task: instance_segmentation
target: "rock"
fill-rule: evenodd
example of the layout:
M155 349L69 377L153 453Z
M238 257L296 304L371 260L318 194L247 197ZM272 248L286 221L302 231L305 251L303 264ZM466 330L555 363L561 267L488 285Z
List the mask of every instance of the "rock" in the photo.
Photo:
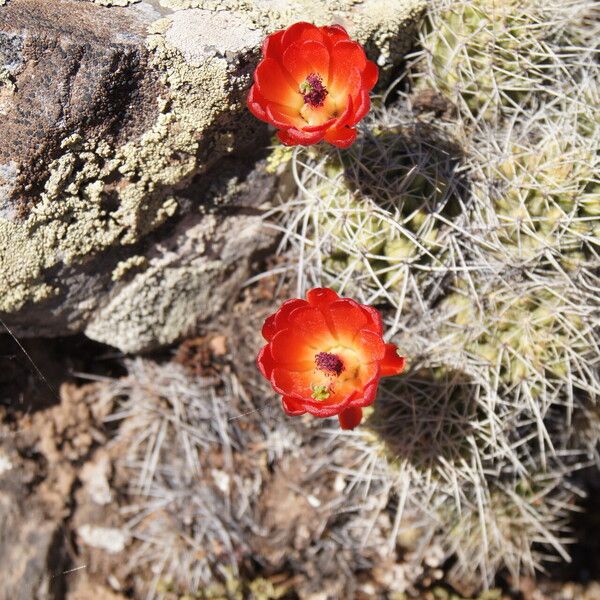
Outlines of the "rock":
M274 175L267 175L260 159L269 140L268 128L248 114L244 101L265 34L301 19L322 23L340 22L365 44L371 57L382 66L383 79L403 57L424 0L333 0L325 4L316 0L150 0L135 2L128 0L12 0L0 9L0 260L0 316L17 336L55 336L83 331L90 337L131 353L151 349L196 331L199 323L217 315L239 290L253 256L269 247L273 239L261 226L259 206L269 201L275 189Z
M200 315L203 319L215 317L227 301L235 296L248 273L248 260L258 251L272 245L272 234L263 229L260 216L251 212L227 214L230 201L224 200L224 207L214 207L206 212L189 214L172 226L168 236L147 251L148 265L144 270L131 276L121 285L115 286L109 299L89 319L84 331L92 339L114 345L126 352L134 352L173 342L183 335L190 335L195 332ZM251 197L259 202L268 198L274 189L272 180L261 182L264 178L255 171L242 184L236 184L233 174L220 180L234 185L237 206L252 210ZM216 195L209 197L211 203L219 204Z
M19 464L13 469L6 469L0 476L0 563L2 567L2 584L0 590L0 600L52 600L61 596L64 591L64 582L61 573L68 568L68 559L63 544L62 521L59 516L50 514L40 502L27 497L27 488L32 478L23 476L23 465Z
M87 545L107 552L111 554L119 553L123 551L129 540L129 536L127 532L121 529L110 527L104 527L85 524L78 528L77 532L82 542Z
M9 500L0 492L0 559L2 563L3 576L1 598L16 600L43 600L60 597L56 587L60 585L59 578L52 580L53 575L59 575L67 560L59 546L61 540L59 523L45 519L39 512L20 513L17 504L7 505L16 502L14 498Z
M0 447L0 476L14 468L14 465L9 455L5 451L4 449Z
M95 454L93 459L84 464L79 474L79 478L83 484L89 498L94 503L101 506L108 504L113 500L109 482L112 468L110 458L107 452L98 450Z

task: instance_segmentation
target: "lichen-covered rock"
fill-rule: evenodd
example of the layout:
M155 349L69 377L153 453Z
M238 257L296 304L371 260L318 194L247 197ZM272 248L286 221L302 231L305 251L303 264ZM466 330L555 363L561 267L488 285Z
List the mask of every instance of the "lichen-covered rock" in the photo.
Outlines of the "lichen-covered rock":
M410 43L412 28L423 7L423 0L336 0L326 5L315 0L288 2L261 0L158 0L135 2L124 0L12 0L0 9L0 317L21 336L49 336L81 331L126 351L139 351L170 342L193 330L198 322L216 314L245 278L250 257L271 242L261 229L256 207L269 200L275 181L255 164L269 139L267 129L247 112L244 101L265 34L301 19L322 23L340 22L363 42L386 76ZM217 176L211 169L220 160Z

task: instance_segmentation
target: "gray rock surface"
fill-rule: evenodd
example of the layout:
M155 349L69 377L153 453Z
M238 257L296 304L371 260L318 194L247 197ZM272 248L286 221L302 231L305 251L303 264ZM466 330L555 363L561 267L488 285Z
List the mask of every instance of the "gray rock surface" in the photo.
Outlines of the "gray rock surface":
M263 0L13 0L0 7L0 303L0 316L19 336L53 336L84 331L89 336L132 353L175 341L218 313L238 291L253 256L273 242L261 227L259 207L269 201L276 184L257 161L269 140L268 129L249 114L244 103L264 35L300 19L322 23L340 22L365 45L385 75L401 59L423 7L423 0L297 0L293 1Z
M62 522L60 518L48 512L42 503L30 499L24 500L27 496L27 485L31 483L31 469L15 456L8 462L4 447L0 445L0 476L0 561L2 573L2 583L0 587L0 600L52 600L61 596L64 592L64 583L60 575L68 563L66 553L61 547L63 543Z
M52 565L60 529L57 523L47 519L37 512L26 515L19 514L13 506L8 506L7 502L16 502L14 498L10 499L0 492L0 521L2 545L0 556L4 576L0 597L12 600L49 600L60 596L54 589L58 584L51 579L55 568L63 568L59 565Z

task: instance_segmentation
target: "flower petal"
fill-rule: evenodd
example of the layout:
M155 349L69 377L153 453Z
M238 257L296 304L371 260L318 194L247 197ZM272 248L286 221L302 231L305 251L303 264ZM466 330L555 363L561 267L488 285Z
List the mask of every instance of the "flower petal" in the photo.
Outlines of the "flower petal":
M277 127L285 129L290 127L301 128L305 125L305 121L301 117L297 110L279 104L267 103L266 107L266 111L269 121Z
M291 299L284 302L276 313L274 313L267 317L262 328L262 336L269 342L280 329L284 329L288 327L288 317L293 310L301 306L308 306L308 302L303 299Z
M364 407L372 405L376 399L377 393L378 388L379 378L378 378L368 385L365 386L363 391L361 395L351 401L350 406L360 407Z
M254 80L258 90L262 97L268 101L287 106L299 108L303 105L303 98L299 91L295 89L295 84L277 61L271 58L264 58L258 65L254 74Z
M277 313L271 315L266 318L262 328L262 335L267 341L271 340L277 331L276 322Z
M336 62L332 59L329 80L327 87L328 91L339 106L345 106L348 95L357 98L360 92L362 85L362 78L361 71L355 67L352 63Z
M292 371L276 366L273 370L270 379L272 385L275 391L283 395L306 398L312 395L311 381L312 371Z
M325 335L330 336L330 331L326 320L322 312L319 308L310 306L300 307L292 311L288 320L289 326L294 332L303 335L308 340L315 340Z
M292 311L299 307L304 306L308 306L308 302L303 299L298 299L296 298L285 301L280 308L275 314L275 323L277 330L289 327L288 326L288 318Z
M340 148L348 148L356 139L357 133L355 128L345 127L337 129L330 129L325 133L324 140Z
M297 365L299 369L308 361L314 361L314 357L320 350L316 337L312 339L307 340L303 332L295 331L292 329L284 329L278 331L270 342L272 355L276 365L282 364L289 368Z
M295 42L312 40L320 42L324 42L324 36L319 27L307 22L299 22L292 25L285 30L281 43L283 51Z
M282 58L282 62L284 67L295 81L299 85L303 83L309 74L314 73L321 76L324 81L328 79L330 58L328 49L323 43L312 40L296 42L290 45L285 51Z
M266 379L270 379L273 370L275 365L271 353L269 345L268 344L262 348L257 357L257 365L261 373Z
M286 30L282 28L282 30L277 31L272 34L268 35L263 44L262 49L262 54L264 58L279 58L281 55L281 41Z
M303 401L302 403L307 412L318 417L328 417L337 415L347 407L351 398L349 397L340 402L335 402L331 403L314 401Z
M379 335L383 335L383 323L382 318L380 312L376 308L369 306L365 305L361 305L361 307L369 316L371 322L371 326L365 327L371 330L375 333Z
M330 328L335 337L339 340L346 339L350 342L355 336L357 332L369 324L369 317L362 309L360 305L353 300L348 298L342 298L328 305L324 311L325 317Z
M371 61L367 61L364 69L362 73L362 83L364 87L369 91L373 89L376 84L378 80L379 74L379 70L376 64Z
M404 369L405 365L405 358L397 354L397 347L393 344L389 343L385 345L385 354L380 364L381 366L381 376L399 375Z
M330 304L335 301L340 299L337 293L333 290L329 288L314 288L309 290L306 295L308 303L313 306L317 306L322 307Z
M295 399L288 396L283 396L281 400L283 409L285 413L289 416L296 416L304 414L306 411L301 404Z
M361 365L359 373L361 387L366 388L374 383L377 384L381 376L381 372L380 365L378 361L372 361L374 362L366 363Z
M332 125L332 129L343 128L346 124L350 124L353 118L353 103L352 96L348 95L346 104L344 109L341 115L337 118L336 123Z
M282 143L289 146L294 145L311 145L317 143L322 140L325 134L323 131L311 132L305 132L294 128L278 130L277 135Z
M362 350L365 362L380 361L384 358L386 351L385 345L380 335L378 335L367 329L363 329L357 334L355 341L356 345Z
M268 117L266 113L265 108L266 101L260 94L255 84L250 89L249 93L247 97L247 107L255 117L261 120L268 122Z
M369 93L366 89L362 89L360 92L356 102L354 103L353 108L354 108L353 113L351 117L346 124L349 125L354 125L360 121L368 112L370 108L370 98Z
M333 25L320 27L324 34L324 40L328 47L332 49L335 44L336 43L343 40L349 40L350 36L344 27L338 24Z
M339 63L351 65L361 71L365 69L367 63L367 59L364 50L357 42L350 40L341 40L334 44L331 54L333 64Z
M338 416L339 421L340 425L343 430L349 430L353 429L361 423L362 419L362 408L358 407L349 407L342 411Z
M306 124L303 128L303 131L308 132L318 132L325 133L327 129L329 129L335 122L337 118L332 118L318 125L307 126Z

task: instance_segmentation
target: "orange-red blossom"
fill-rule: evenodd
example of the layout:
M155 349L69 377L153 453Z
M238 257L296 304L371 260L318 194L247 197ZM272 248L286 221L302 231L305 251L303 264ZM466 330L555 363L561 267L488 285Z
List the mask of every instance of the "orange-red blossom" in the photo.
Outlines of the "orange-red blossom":
M285 145L311 145L323 140L342 148L349 147L356 138L355 125L368 113L370 106L370 93L378 78L378 67L367 59L361 45L351 39L345 29L339 25L318 27L307 22L299 22L284 30L278 31L267 37L262 48L262 58L254 74L254 82L247 99L248 108L256 117L273 125L278 129L278 137Z
M374 403L380 378L401 373L405 363L404 358L398 355L396 345L384 342L381 316L375 308L360 304L349 298L340 298L336 292L327 288L316 288L308 291L306 299L292 299L285 302L278 311L266 319L262 333L267 342L258 355L257 363L261 372L270 382L274 390L281 395L284 411L289 415L308 413L318 417L338 416L342 429L352 429L362 421L362 408Z

